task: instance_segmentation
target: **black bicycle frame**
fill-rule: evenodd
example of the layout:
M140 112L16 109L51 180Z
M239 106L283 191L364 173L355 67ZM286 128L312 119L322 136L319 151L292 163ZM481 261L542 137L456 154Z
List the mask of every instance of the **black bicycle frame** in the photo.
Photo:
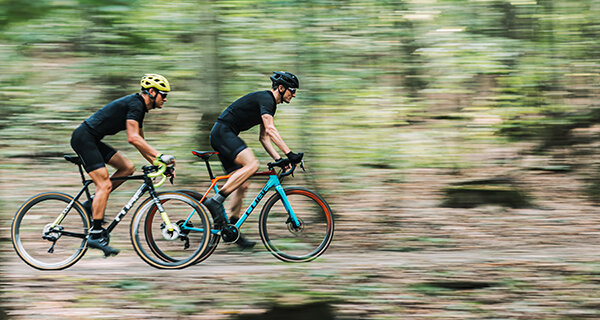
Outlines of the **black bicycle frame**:
M118 224L140 198L148 191L154 200L157 206L162 212L162 207L160 202L157 198L157 195L152 180L147 175L147 171L145 175L139 175L122 177L110 178L111 181L128 180L144 180L144 182L123 208L121 210L106 229L110 233ZM83 187L74 198L72 202L67 205L64 214L66 214L72 207L75 201L76 201L83 195L84 191L90 200L91 197L89 191L89 185L93 183L93 181L85 178L81 166L79 166L81 176L82 176ZM63 234L78 237L82 237L79 235L66 232L63 231Z

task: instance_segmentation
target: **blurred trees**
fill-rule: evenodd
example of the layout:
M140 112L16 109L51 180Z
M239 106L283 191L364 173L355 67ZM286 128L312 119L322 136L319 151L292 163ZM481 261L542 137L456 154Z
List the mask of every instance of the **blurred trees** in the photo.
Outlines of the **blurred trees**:
M465 150L476 139L493 139L498 134L517 139L541 139L547 142L559 139L572 128L597 123L597 117L589 109L597 95L598 63L600 1L594 0L481 0L459 1L446 0L368 1L351 0L253 1L177 0L168 2L111 0L44 0L26 3L3 1L0 7L0 56L2 63L0 102L0 135L15 138L31 135L24 127L49 130L46 136L31 141L40 153L47 148L68 149L66 135L89 114L112 99L137 90L136 82L144 72L161 72L171 79L174 90L164 111L148 125L166 145L186 153L193 148L208 148L208 132L219 113L237 98L250 91L267 89L270 85L268 78L272 70L288 70L300 76L301 88L295 101L279 108L277 122L293 149L310 152L314 168L348 176L348 167L361 166L390 169L417 166L456 166ZM461 128L452 137L433 130L421 131L412 128L432 119L457 119ZM484 117L490 121L465 127L464 122ZM255 144L257 132L252 130L245 139ZM4 141L5 147L17 147L19 142Z

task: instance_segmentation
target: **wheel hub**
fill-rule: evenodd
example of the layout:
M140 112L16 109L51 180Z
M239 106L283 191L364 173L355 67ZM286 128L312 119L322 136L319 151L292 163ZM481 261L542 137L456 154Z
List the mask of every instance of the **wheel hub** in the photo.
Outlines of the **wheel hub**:
M292 233L298 233L302 232L304 228L304 223L298 216L299 226L295 226L293 221L289 217L287 223L288 230Z
M178 225L173 223L169 224L172 230L170 231L169 232L169 228L166 227L164 223L162 223L161 226L161 231L162 235L165 240L172 241L178 239L179 235L180 235L181 231Z

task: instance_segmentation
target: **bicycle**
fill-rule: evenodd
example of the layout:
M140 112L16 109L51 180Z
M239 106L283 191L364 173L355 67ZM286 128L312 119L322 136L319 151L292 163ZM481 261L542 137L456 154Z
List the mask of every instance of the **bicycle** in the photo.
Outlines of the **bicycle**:
M220 239L227 243L235 242L239 237L239 230L249 216L268 192L274 188L276 192L267 201L263 207L259 219L259 231L261 239L267 250L280 260L287 262L306 262L311 261L324 253L332 241L334 232L334 221L331 209L325 200L318 194L308 189L299 187L283 187L280 182L286 177L293 174L298 164L290 163L288 159L284 159L268 165L268 171L254 173L254 176L267 176L268 180L256 197L235 225L229 223L226 212L224 215L226 225L210 229L211 239L208 249L194 263L199 263L208 258L216 249ZM192 151L193 154L204 160L212 183L204 195L191 190L177 190L194 198L201 203L211 191L218 192L217 182L229 178L231 175L214 176L209 163L210 157L219 153L214 151ZM149 229L153 222L155 214L154 210L136 212L142 216L136 218L131 227ZM177 258L171 256L157 247L153 246L153 234L146 234L146 242L150 250L157 256L166 261L176 262ZM187 221L181 224L182 232L202 232L202 229L189 225ZM283 171L288 165L292 165L289 170ZM281 168L280 173L276 172L275 168ZM299 164L304 171L303 161Z
M58 192L46 192L35 195L23 203L16 213L11 226L11 238L13 246L18 256L31 267L41 270L61 270L70 267L82 258L87 250L87 239L92 217L79 201L84 193L90 199L89 185L94 181L86 179L83 172L81 159L76 156L64 155L64 159L78 166L83 186L81 190L74 196ZM144 174L114 178L110 180L143 180L142 184L139 188L106 229L110 233L144 194L149 191L150 196L137 208L136 212L153 207L160 212L162 223L159 230L162 235L161 240L154 244L158 247L165 245L162 250L178 256L177 261L168 261L157 259L145 251L139 252L136 243L140 239L132 237L131 240L134 248L142 260L155 267L165 269L174 269L186 267L198 259L208 246L210 237L208 232L196 232L191 239L187 234L183 235L179 226L170 220L184 211L187 219L191 210L195 212L194 223L209 230L211 223L206 212L196 200L184 194L176 192L165 192L157 193L155 189L163 184L169 174L172 183L174 168L158 162L158 166L147 165L142 168ZM180 253L179 246L171 245L175 239L184 239L190 248L190 242L194 246L193 250ZM158 183L154 184L152 178L162 177Z

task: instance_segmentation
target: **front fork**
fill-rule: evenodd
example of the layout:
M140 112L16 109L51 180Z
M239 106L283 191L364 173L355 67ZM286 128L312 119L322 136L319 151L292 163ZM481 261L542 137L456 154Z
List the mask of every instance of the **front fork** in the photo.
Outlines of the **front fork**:
M276 185L275 183L275 188L281 197L282 202L289 216L288 221L292 222L294 228L298 228L302 225L295 213L289 201L284 189L280 183L278 179Z
M174 230L170 220L166 211L162 205L161 201L159 200L154 188L150 188L150 194L153 199L153 201L157 208L160 214L164 224L169 232L173 232Z

